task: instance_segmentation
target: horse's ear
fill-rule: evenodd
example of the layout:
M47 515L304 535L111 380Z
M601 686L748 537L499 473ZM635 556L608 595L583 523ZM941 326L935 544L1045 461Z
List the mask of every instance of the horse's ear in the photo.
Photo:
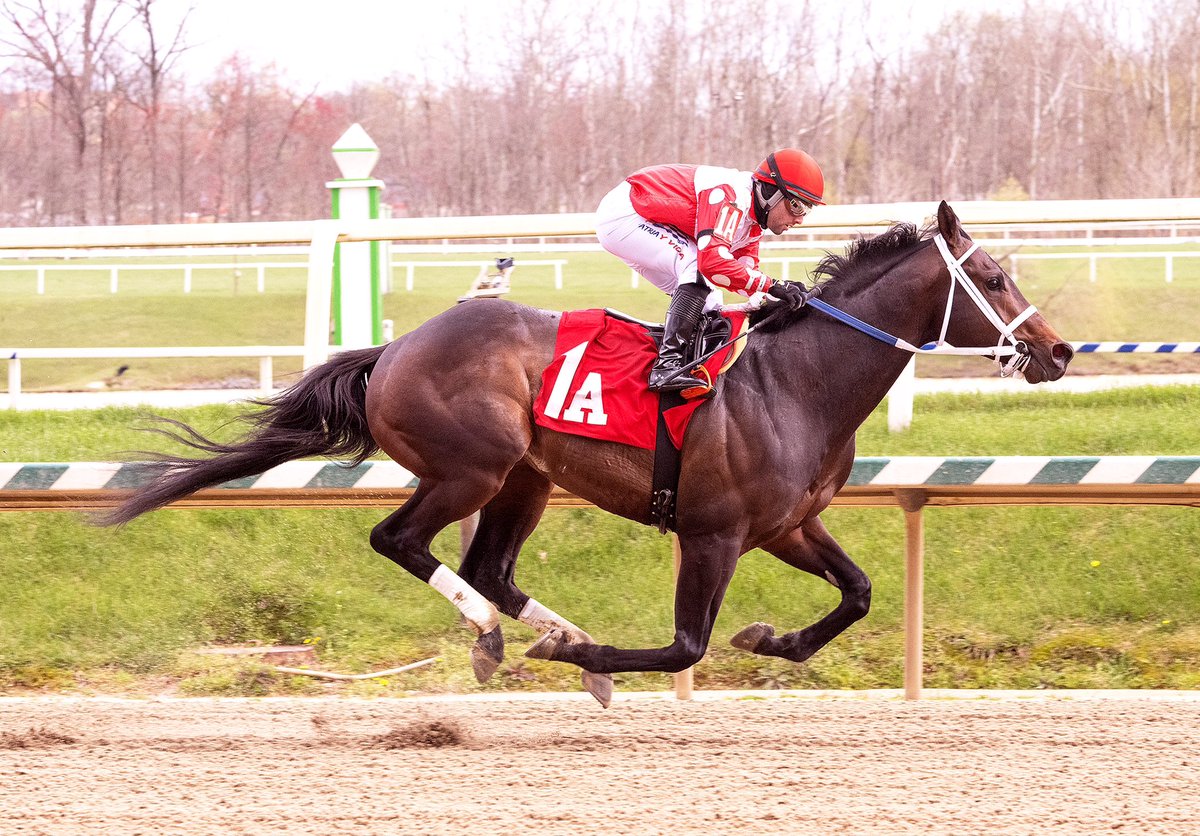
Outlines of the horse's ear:
M968 237L964 231L958 218L947 202L943 200L938 207L937 218L939 231L950 247L954 248L962 243Z

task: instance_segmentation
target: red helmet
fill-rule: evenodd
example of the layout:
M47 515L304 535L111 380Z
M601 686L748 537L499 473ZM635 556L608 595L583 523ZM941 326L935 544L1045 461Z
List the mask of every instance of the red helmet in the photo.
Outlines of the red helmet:
M824 205L823 197L824 179L819 165L810 155L799 149L785 148L768 155L764 161L758 166L753 175L754 179L778 187L785 195L798 198L808 203Z

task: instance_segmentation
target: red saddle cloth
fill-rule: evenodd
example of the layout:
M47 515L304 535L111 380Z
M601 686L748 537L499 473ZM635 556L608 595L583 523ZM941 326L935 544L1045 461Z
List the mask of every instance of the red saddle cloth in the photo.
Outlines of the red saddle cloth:
M658 352L654 341L642 326L606 315L602 309L564 312L557 334L554 358L543 373L542 387L534 406L535 423L557 431L654 450L655 446L659 396L646 388L649 372ZM705 398L696 398L666 411L665 418L672 443L680 449L689 420ZM738 344L727 346L703 364L714 380ZM745 313L722 314L731 320L732 334L738 335L745 323Z

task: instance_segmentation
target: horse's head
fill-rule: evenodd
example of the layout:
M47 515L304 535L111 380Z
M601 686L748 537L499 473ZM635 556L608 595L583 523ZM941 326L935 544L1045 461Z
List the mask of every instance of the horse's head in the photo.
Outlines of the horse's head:
M943 340L954 346L1005 346L1017 352L1009 362L1008 369L1023 369L1027 382L1036 383L1061 378L1073 356L1073 350L1025 298L1013 281L993 258L973 242L948 204L942 200L937 212L937 228L941 240L936 242L945 263L942 274L946 279L947 298L953 300L949 310L939 308L943 315L936 325Z

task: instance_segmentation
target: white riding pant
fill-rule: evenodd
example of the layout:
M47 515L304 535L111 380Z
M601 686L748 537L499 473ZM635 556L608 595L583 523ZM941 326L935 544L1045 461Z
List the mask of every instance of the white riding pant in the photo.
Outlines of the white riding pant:
M638 215L632 204L630 196L631 184L623 181L603 198L596 212L597 237L605 250L621 259L634 270L665 293L671 294L682 284L696 282L699 277L697 271L697 244L672 227L652 222ZM720 307L723 301L721 290L712 289L705 303L705 310L712 310Z

